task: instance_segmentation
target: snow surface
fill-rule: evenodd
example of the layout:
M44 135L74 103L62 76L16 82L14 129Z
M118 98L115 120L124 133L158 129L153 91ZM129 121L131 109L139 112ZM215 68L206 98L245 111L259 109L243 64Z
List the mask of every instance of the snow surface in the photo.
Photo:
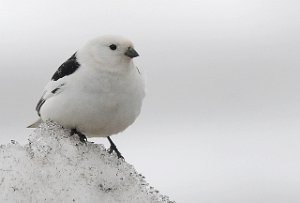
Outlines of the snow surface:
M133 166L117 158L115 154L109 154L103 145L95 144L89 142L85 144L81 143L76 135L70 137L70 131L63 128L56 124L48 122L44 123L29 136L29 144L22 146L13 140L10 144L0 146L0 202L16 202L20 203L39 202L60 202L111 203L115 202L130 203L172 203L167 196L162 195L147 183L142 175L137 173Z

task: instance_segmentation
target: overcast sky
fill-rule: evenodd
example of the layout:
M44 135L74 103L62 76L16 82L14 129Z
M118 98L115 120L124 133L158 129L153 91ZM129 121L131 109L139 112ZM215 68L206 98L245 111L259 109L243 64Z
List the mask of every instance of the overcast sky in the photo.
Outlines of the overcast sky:
M90 39L103 34L114 34L123 35L131 39L140 55L135 62L147 75L147 95L140 118L130 128L113 139L128 162L132 163L138 171L144 174L149 182L159 190L178 202L196 203L201 202L235 203L246 202L299 202L300 178L300 147L300 93L299 69L300 41L300 2L295 0L224 0L178 1L155 0L107 1L46 1L30 0L26 1L4 0L0 8L0 56L1 60L0 89L1 94L0 107L0 143L7 143L11 138L25 144L30 131L24 128L38 118L34 109L41 95L43 88L59 65ZM108 145L106 139L96 139L97 142Z

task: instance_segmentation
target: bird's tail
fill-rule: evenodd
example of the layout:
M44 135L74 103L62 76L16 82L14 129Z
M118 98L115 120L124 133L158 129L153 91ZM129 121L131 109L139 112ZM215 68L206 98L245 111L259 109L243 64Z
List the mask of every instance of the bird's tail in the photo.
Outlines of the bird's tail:
M26 127L29 128L36 128L42 123L44 122L40 119L37 120L37 121L32 124Z

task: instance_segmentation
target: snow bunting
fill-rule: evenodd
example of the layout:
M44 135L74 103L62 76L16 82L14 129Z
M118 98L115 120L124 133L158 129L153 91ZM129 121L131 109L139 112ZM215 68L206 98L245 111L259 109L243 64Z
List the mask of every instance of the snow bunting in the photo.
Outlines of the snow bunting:
M49 120L59 123L65 128L71 129L71 134L78 134L82 142L86 141L86 136L91 137L107 137L111 145L110 152L115 151L119 158L123 158L109 136L116 134L124 130L133 123L140 113L143 99L145 95L144 86L144 81L137 66L134 65L132 58L139 56L131 41L125 38L118 36L104 36L92 40L76 52L65 62L59 67L52 77L50 82L46 86L44 92L36 107L40 120L28 127L35 127L40 123Z

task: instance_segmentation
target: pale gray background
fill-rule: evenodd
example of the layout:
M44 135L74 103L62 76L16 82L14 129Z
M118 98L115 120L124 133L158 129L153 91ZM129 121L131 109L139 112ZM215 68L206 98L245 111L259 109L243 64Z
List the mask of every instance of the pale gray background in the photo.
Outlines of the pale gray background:
M0 143L7 143L11 139L15 139L24 144L31 130L23 129L37 118L34 108L42 92L43 88L59 65L70 56L89 39L102 34L120 34L132 39L141 56L134 61L143 69L147 76L147 94L142 113L136 123L123 133L113 137L117 145L128 161L134 165L139 172L143 173L152 185L178 202L216 202L220 203L261 202L300 202L300 137L299 117L300 87L299 77L300 53L300 2L295 0L225 0L177 1L156 0L108 1L49 1L29 0L25 1L3 0L0 9L0 51L1 63L0 86L1 97L0 104ZM106 139L95 139L100 143L104 143L108 146Z

